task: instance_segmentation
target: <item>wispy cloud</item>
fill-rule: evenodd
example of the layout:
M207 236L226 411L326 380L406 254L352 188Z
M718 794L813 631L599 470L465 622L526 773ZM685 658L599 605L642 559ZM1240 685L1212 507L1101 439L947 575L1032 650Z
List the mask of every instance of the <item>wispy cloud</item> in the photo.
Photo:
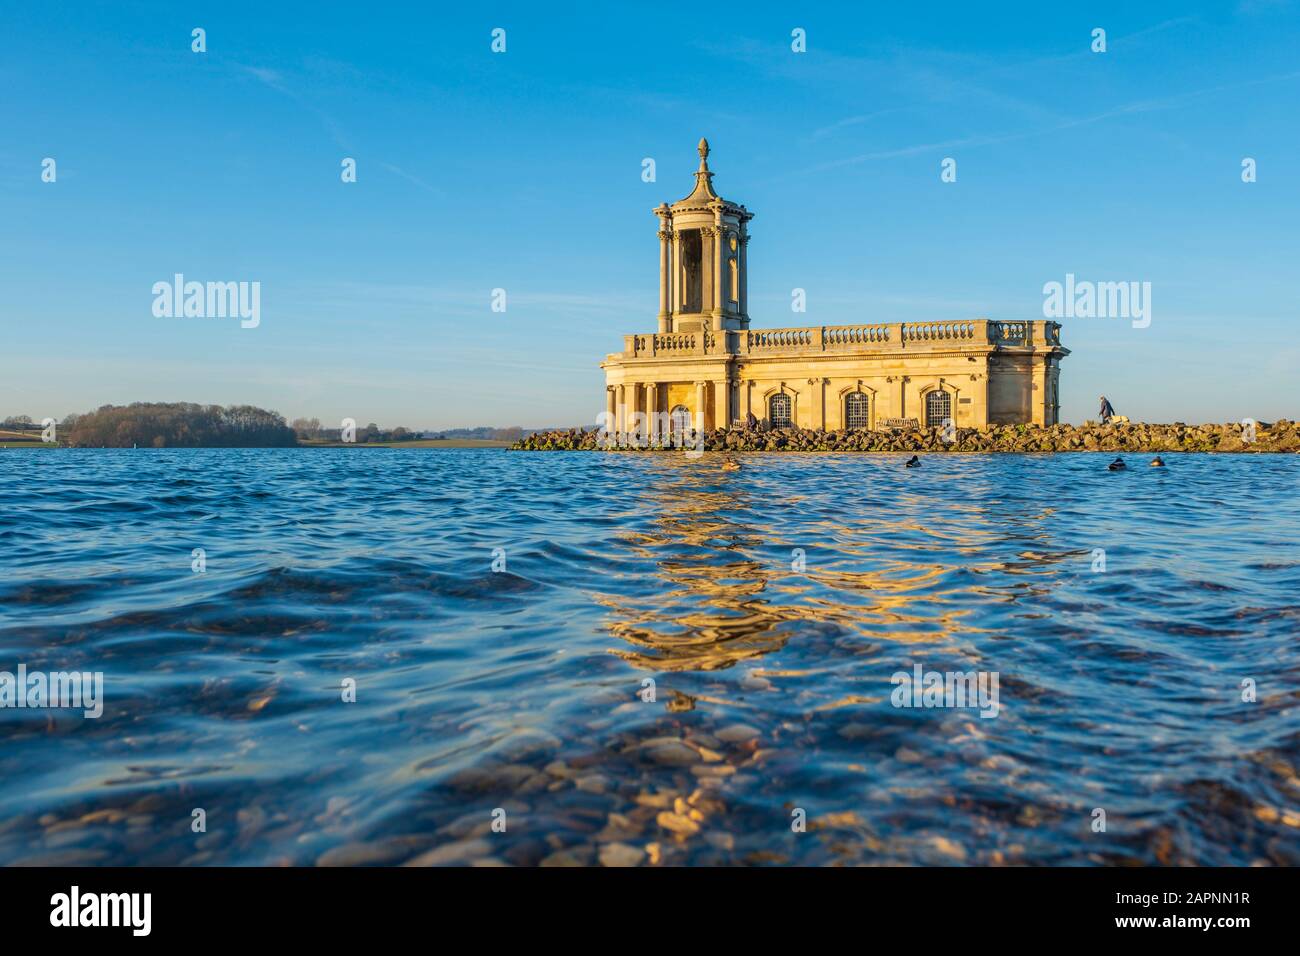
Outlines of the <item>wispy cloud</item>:
M382 168L428 192L436 196L443 197L446 195L444 191L428 183L419 177L407 172L399 167L389 163L380 163Z
M1040 136L1105 121L1114 118L1182 107L1197 99L1219 93L1261 85L1300 79L1300 70L1284 74L1204 88L1164 97L1134 101L1091 115L1069 119L1040 128L1008 133L956 138L942 141L921 143L864 153L816 165L791 174L798 176L869 162L958 148L988 146Z
M342 127L333 116L317 106L295 90L280 71L264 67L236 64L236 69L247 75L252 77L269 88L289 98L317 117L336 144L345 151L351 152L354 148Z

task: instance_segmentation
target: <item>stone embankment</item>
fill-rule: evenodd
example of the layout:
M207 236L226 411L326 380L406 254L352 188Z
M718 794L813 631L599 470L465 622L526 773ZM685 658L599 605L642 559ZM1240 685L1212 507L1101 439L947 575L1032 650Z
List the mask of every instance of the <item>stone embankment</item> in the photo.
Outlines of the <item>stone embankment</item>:
M704 437L705 451L764 452L773 451L820 452L1009 452L1013 453L1091 451L1140 452L1223 452L1300 453L1300 430L1295 422L1282 420L1252 426L1239 423L1190 425L1136 423L1039 426L1023 425L995 425L985 430L960 428L946 434L938 427L891 431L786 429L772 431L728 429L709 430ZM601 450L604 446L600 432L575 429L536 433L514 444L511 450ZM658 450L662 445L649 448L630 434L607 450L621 451Z

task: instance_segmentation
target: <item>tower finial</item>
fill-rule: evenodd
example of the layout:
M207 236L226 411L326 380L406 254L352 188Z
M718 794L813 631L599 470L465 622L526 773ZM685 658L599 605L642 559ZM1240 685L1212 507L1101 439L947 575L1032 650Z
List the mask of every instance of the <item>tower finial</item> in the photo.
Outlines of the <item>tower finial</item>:
M701 158L700 167L700 171L708 171L708 165L707 161L710 150L709 145L706 138L702 137L700 140L697 148Z

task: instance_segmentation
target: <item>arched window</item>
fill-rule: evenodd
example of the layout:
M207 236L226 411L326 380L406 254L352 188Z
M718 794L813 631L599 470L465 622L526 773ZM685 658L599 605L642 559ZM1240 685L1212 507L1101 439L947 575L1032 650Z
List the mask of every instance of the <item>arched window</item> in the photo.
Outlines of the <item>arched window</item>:
M737 259L733 256L728 259L730 274L730 301L739 303L739 284Z
M689 409L683 405L677 405L670 411L669 421L670 433L675 434L683 434L691 429L692 425Z
M860 391L847 394L845 401L845 426L850 429L869 428L869 395Z
M926 424L931 427L942 426L946 420L950 420L952 416L951 407L951 394L943 390L936 390L928 393L926 397Z
M769 419L772 429L790 428L792 424L792 404L791 397L784 393L777 393L770 398L769 405Z

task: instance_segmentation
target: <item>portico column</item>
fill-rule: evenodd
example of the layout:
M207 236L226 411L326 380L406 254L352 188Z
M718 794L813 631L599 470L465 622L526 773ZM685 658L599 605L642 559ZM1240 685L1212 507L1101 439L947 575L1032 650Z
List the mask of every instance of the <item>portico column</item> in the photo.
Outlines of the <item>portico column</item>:
M1040 358L1036 356L1032 359L1031 372L1031 386L1030 393L1032 424L1039 426L1047 424L1047 405L1048 397L1046 383L1047 379L1045 362Z
M616 431L621 434L627 431L626 396L626 385L621 384L618 386L617 403L617 424Z
M695 426L698 428L707 428L706 382L700 381L696 383L696 413Z
M731 422L729 395L730 387L728 381L724 378L714 382L714 401L715 417L714 428L720 428L729 426Z
M653 445L658 439L657 423L658 403L659 403L657 383L648 383L646 387L646 412L648 421L647 428L648 442Z
M626 395L627 405L625 409L625 431L631 436L635 436L636 426L636 413L638 406L640 386L636 383L631 383L626 386L627 390Z
M607 393L606 424L608 431L613 432L617 430L617 417L616 406L617 398L614 386L607 386Z

